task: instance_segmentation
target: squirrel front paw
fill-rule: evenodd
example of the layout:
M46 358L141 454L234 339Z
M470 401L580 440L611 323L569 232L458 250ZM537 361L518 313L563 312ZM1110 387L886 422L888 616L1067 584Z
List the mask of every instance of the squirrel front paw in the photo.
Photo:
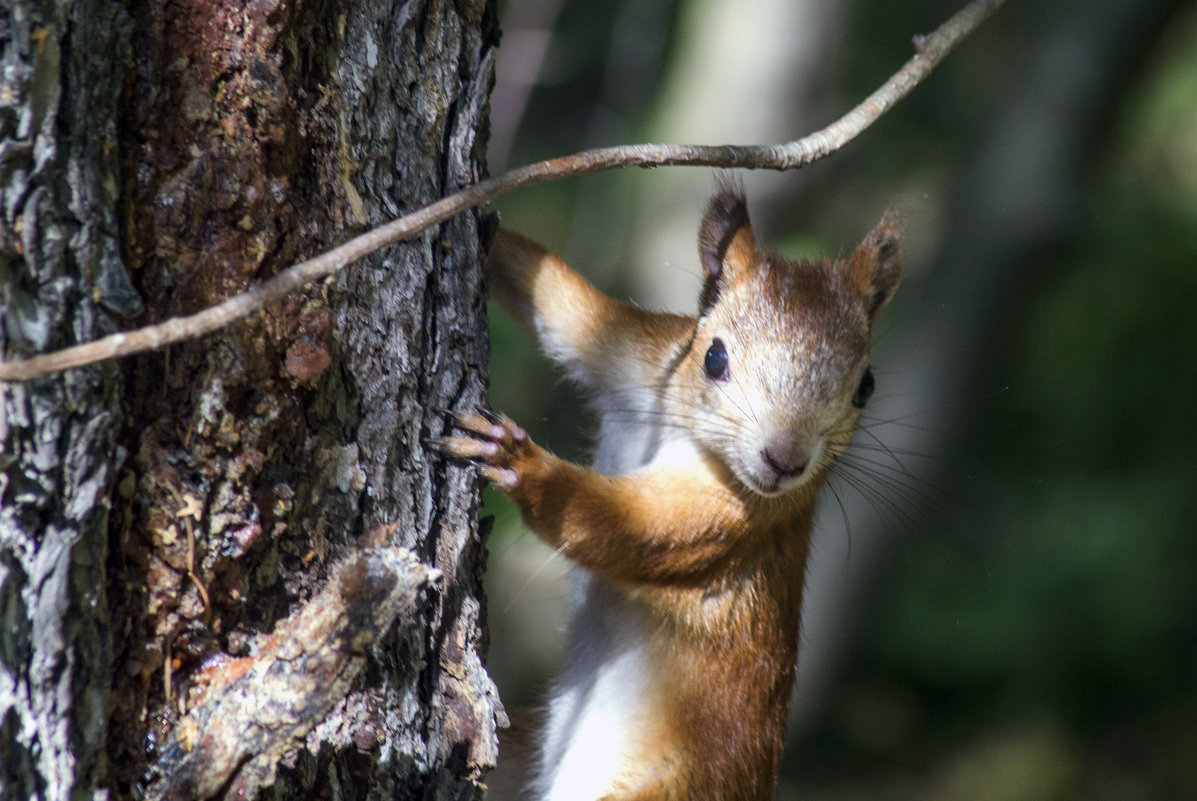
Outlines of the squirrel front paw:
M456 426L467 433L463 436L435 437L427 440L432 447L449 456L469 461L477 466L480 474L504 492L510 493L519 488L522 476L526 476L538 457L539 448L528 437L525 431L506 416L483 409L471 414L452 414Z

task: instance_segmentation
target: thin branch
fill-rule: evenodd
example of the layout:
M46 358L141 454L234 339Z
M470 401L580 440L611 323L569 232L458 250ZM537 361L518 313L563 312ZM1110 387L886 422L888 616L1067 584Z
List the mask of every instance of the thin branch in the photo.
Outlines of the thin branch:
M520 167L483 181L365 233L321 255L295 265L265 283L203 311L20 361L0 362L0 381L23 381L109 359L141 353L207 334L247 317L308 284L337 273L347 265L386 246L400 242L463 211L482 205L500 196L534 184L625 167L685 166L785 170L797 169L837 152L906 96L962 40L1003 4L1004 0L974 0L929 35L915 38L916 54L868 98L831 125L795 141L780 145L724 146L645 144L593 149Z

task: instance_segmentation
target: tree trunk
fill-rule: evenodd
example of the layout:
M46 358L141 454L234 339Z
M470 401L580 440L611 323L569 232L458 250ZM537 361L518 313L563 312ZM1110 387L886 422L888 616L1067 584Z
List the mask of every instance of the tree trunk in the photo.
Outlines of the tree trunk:
M469 408L483 399L487 347L479 266L482 220L466 214L218 335L119 365L103 365L3 389L0 443L0 796L18 798L91 797L99 788L119 797L252 797L269 784L273 796L475 798L495 752L496 697L485 670L476 489L470 472L429 457L422 440L445 427L439 408ZM144 2L18 0L0 10L0 159L3 356L13 359L83 341L131 324L197 311L276 273L287 264L479 178L496 30L491 2L403 2Z

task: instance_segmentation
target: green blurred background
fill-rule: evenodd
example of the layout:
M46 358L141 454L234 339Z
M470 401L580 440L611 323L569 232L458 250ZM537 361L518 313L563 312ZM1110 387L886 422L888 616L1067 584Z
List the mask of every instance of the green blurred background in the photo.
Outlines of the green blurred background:
M896 301L885 311L873 353L879 388L857 442L890 448L859 451L864 473L840 476L823 499L804 619L800 678L779 799L1197 799L1197 195L1197 4L1150 0L1011 0L901 105L837 156L792 174L741 174L759 237L791 258L847 253L888 207L900 210L906 225L907 273ZM505 31L494 98L491 171L592 146L647 141L759 143L792 139L829 123L875 88L911 54L911 35L930 31L962 3L867 0L509 0L499 5ZM692 311L698 286L695 227L715 180L709 170L674 168L611 173L524 190L497 203L505 224L543 241L610 293L652 306ZM512 508L491 492L486 504L499 518L491 545L492 666L509 707L542 699L560 653L569 568L523 531ZM507 317L493 309L492 401L557 453L584 460L593 421L575 394Z

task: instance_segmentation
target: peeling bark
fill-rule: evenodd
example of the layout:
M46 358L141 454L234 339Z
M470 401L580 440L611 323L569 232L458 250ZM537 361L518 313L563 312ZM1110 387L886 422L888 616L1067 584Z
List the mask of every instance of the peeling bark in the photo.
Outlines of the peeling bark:
M189 701L195 708L177 724L153 769L145 791L147 801L163 799L209 799L219 794L230 801L256 796L259 788L273 783L280 762L344 699L381 632L388 631L398 616L407 636L418 636L421 592L441 576L420 564L409 551L390 547L357 551L334 572L324 590L287 619L278 623L272 635L264 639L253 655L234 659L218 656L192 677Z
M327 592L330 569L366 545L402 546L446 577L414 635L385 626L338 698L290 733L262 770L277 798L332 792L347 797L480 798L479 780L494 760L497 699L485 670L480 578L483 556L474 482L467 470L425 458L422 439L443 425L430 408L474 405L483 397L487 347L478 257L485 226L471 213L218 335L133 361L2 388L0 486L0 795L27 798L131 794L180 736L179 723L205 715L212 667L257 656L265 633ZM6 69L0 108L0 281L4 358L29 355L212 304L363 228L473 182L480 174L496 21L490 2L327 3L260 0L239 6L207 0L52 4L22 0L0 11L0 56ZM258 780L239 785L252 797Z

